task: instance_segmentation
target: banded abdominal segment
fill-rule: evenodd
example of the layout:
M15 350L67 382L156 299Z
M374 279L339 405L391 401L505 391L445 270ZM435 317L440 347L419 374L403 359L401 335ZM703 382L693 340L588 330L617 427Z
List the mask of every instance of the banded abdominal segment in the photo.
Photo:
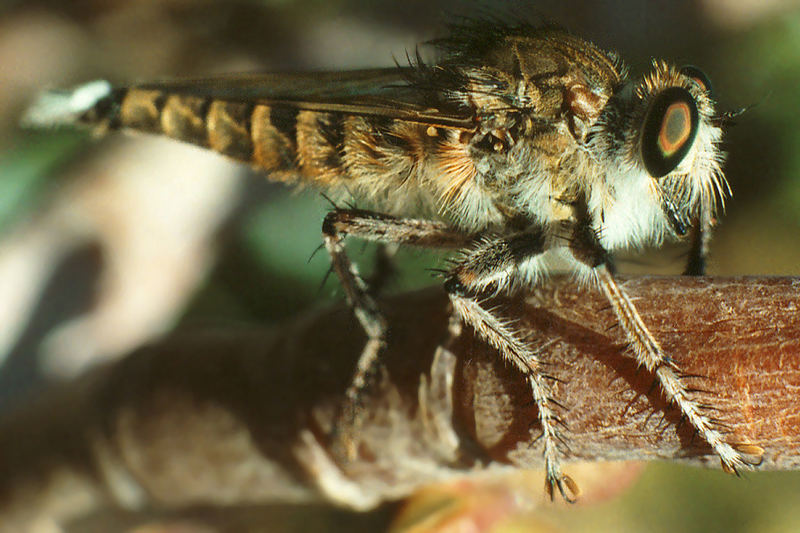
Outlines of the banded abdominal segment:
M128 130L165 136L212 150L265 171L269 179L328 190L345 189L359 201L394 212L409 209L408 194L417 200L435 190L437 202L429 202L418 210L427 214L446 211L455 204L468 200L470 192L475 193L477 171L468 148L470 136L458 129L439 127L388 117L308 110L298 105L231 102L214 98L132 87L111 90L75 119L78 123L102 130ZM395 193L401 187L407 195Z
M491 201L487 201L485 184L481 184L470 146L471 132L448 127L441 127L388 117L308 110L291 104L274 105L231 102L213 98L132 87L112 90L76 119L79 123L102 130L120 129L163 135L212 150L265 171L268 179L302 187L319 188L338 197L389 213L406 213L466 222L466 227L475 227L498 216Z
M224 101L206 97L168 93L163 91L134 88L116 89L81 116L79 122L92 127L127 130L162 135L216 151L239 161L246 162L270 172L271 179L290 182L294 177L286 173L296 173L296 136L286 134L295 130L297 112L263 105Z

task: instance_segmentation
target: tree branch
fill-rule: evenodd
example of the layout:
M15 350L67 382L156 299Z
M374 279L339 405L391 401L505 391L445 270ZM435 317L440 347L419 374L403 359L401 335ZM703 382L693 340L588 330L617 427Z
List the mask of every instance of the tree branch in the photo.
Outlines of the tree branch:
M449 340L447 300L438 288L394 297L382 302L391 326L385 379L365 402L364 425L358 428L357 457L347 460L336 452L349 429L331 427L364 339L349 311L342 306L297 319L274 331L253 330L180 333L49 395L0 424L0 531L15 531L44 517L64 522L110 501L130 507L153 505L170 508L194 505L222 506L321 501L363 510L402 497L427 484L465 476L500 476L512 466L522 470L542 466L535 412L525 381L468 331ZM696 395L731 429L731 441L756 444L766 449L761 469L796 469L800 463L800 278L633 278L624 284L654 335L679 364ZM610 310L596 291L581 290L565 279L555 279L521 298L493 302L504 316L517 320L537 349L553 382L553 396L564 407L560 415L567 426L568 460L662 459L719 465L708 449L664 402L651 377L626 356Z

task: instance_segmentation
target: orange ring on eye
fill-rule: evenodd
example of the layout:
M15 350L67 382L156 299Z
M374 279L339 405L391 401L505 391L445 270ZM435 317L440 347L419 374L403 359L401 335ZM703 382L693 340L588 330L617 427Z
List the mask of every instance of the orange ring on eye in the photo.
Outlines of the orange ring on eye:
M643 120L640 142L640 152L643 165L649 174L656 179L662 177L673 171L690 151L698 131L699 113L693 95L684 87L670 87L653 96Z
M657 141L659 149L665 157L670 157L683 147L692 134L692 117L691 110L687 102L681 101L670 104L665 111Z

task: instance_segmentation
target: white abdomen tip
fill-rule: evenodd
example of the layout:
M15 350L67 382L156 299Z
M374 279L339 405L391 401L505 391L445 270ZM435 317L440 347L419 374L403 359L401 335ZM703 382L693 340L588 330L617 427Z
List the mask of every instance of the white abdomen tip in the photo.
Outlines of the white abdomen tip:
M21 122L23 126L32 127L50 127L73 124L85 113L91 109L102 99L111 94L112 86L107 80L96 80L67 91L46 91L40 94L22 118Z

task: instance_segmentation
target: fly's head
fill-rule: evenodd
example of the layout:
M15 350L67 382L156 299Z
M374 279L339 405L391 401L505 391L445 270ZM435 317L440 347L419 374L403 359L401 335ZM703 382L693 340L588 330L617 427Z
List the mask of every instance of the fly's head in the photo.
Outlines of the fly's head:
M643 191L642 203L657 204L667 225L667 231L677 235L685 234L693 217L711 216L721 207L730 191L721 169L724 156L719 148L725 116L716 113L709 79L696 67L686 66L679 69L663 62L654 62L652 70L637 83L622 86L610 100L599 120L593 127L587 142L590 152L610 170L605 174L610 187L632 187Z

